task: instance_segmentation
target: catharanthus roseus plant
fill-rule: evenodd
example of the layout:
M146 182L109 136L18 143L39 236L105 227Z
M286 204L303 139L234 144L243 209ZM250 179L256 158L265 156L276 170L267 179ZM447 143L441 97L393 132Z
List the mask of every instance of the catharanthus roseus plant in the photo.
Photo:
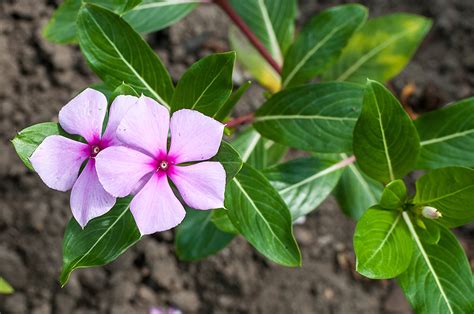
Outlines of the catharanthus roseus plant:
M367 277L377 279L395 278L417 313L472 313L474 309L473 275L464 251L450 229L472 222L474 217L474 156L469 149L474 143L474 98L465 99L412 120L385 84L404 68L429 30L431 22L424 17L401 13L369 19L367 9L357 4L341 5L319 12L295 33L296 0L225 0L205 1L207 5L218 5L234 24L229 33L229 42L235 52L211 54L192 65L175 84L161 61L139 34L164 28L191 12L201 1L154 0L113 2L98 0L67 0L58 9L45 30L45 37L59 43L78 43L87 62L103 82L92 87L108 96L89 88L82 92L61 110L58 123L40 123L19 132L13 143L22 161L38 174L49 187L63 191L71 189L71 208L74 216L66 228L63 245L63 268L60 280L64 286L73 270L110 263L144 235L177 227L175 240L177 256L183 260L196 260L214 254L230 243L235 236L242 236L265 257L276 263L287 266L301 266L301 255L292 230L293 223L311 212L332 193L344 212L358 221L354 237L357 271ZM268 92L265 101L254 113L231 119L232 109L251 83L245 83L233 92L232 75L236 58ZM412 193L406 186L416 169L423 172ZM308 157L295 159L288 152L289 147L308 152Z

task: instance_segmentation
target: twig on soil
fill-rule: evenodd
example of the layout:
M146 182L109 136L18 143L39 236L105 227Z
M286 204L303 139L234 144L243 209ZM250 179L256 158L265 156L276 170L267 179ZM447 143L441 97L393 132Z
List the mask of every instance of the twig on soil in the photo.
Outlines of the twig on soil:
M234 10L228 2L227 0L213 0L215 4L219 6L228 16L240 30L247 38L250 42L259 52L274 69L277 73L281 74L281 66L276 62L268 51L265 47L256 36L250 29L242 19Z

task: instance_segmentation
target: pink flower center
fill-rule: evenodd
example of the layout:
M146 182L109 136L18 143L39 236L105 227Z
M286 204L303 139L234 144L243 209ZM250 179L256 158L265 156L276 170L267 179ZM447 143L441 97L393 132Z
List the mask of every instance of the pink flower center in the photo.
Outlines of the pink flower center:
M91 157L96 157L97 155L101 150L100 146L98 145L92 145L91 148L90 153Z
M168 168L168 162L164 160L159 163L159 168L164 171L166 171Z

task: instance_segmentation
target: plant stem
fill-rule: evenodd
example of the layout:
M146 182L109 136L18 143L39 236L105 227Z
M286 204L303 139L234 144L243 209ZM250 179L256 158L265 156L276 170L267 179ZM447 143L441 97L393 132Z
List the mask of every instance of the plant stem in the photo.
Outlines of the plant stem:
M250 42L259 52L266 61L274 68L277 73L281 74L281 67L274 59L269 52L256 36L250 29L242 19L234 10L228 2L228 0L213 0L215 4L219 6L223 10L239 29L247 38ZM243 0L241 1L247 1Z
M254 113L249 113L249 114L242 116L234 118L230 120L226 123L226 127L229 128L234 128L243 124L252 123L254 119Z

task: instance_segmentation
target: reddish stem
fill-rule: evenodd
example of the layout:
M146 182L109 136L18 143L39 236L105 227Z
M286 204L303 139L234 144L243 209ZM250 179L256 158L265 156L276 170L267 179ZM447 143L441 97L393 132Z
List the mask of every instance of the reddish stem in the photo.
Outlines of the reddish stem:
M249 114L235 118L232 119L227 122L226 125L227 128L234 128L243 124L245 124L252 123L254 119L254 113L251 113Z
M250 29L242 19L234 10L228 2L227 0L214 0L214 3L218 5L228 16L259 52L265 59L275 70L277 73L281 74L281 66L276 62L268 51L265 47L256 36ZM241 1L247 1L243 0Z

